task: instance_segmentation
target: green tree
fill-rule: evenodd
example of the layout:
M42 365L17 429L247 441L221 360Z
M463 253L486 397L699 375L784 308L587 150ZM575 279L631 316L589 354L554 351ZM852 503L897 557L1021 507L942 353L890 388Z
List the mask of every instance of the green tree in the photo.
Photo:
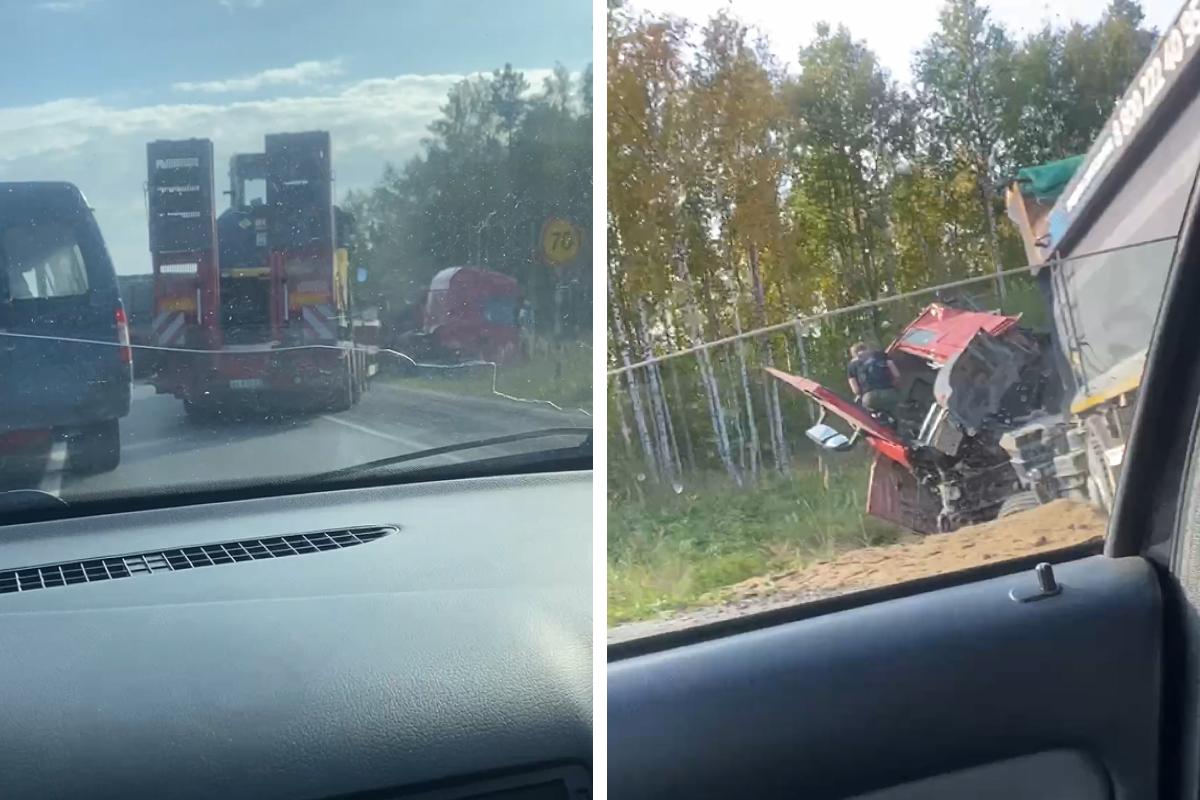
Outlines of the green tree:
M1013 59L1013 77L1006 100L1007 110L1005 124L1010 150L1009 165L1024 166L1085 153L1116 104L1149 54L1158 34L1144 25L1144 14L1136 0L1112 0L1097 23L1089 25L1075 22L1064 28L1047 25L1024 40L1016 49Z
M508 65L489 76L463 80L452 88L437 120L430 124L423 153L400 168L388 164L375 188L348 196L346 204L360 222L356 254L371 275L365 290L386 305L403 306L420 300L434 273L445 267L476 264L514 276L525 289L545 332L555 331L586 335L591 319L578 313L589 305L590 253L583 247L577 262L554 273L539 261L537 243L543 221L556 214L586 225L591 210L591 109L580 101L579 91L590 88L590 80L579 86L563 65L556 65L541 94L532 96L525 76ZM555 296L558 282L577 287L582 295L569 304L570 319Z
M998 231L995 184L1010 171L1004 148L1003 126L1013 69L1013 43L1004 29L992 21L988 7L977 0L948 0L939 15L939 26L916 56L915 67L920 103L924 111L924 118L939 146L941 157L964 167L972 173L984 223L981 234L985 239L1001 297L1004 293Z
M814 282L821 290L819 306L834 307L894 292L896 278L887 221L888 192L896 164L912 151L912 114L904 96L864 42L854 40L844 25L834 29L820 23L814 39L799 53L799 76L784 89L792 118L793 194L792 210L798 238L809 239L810 230L827 243L828 253L810 253L815 262L797 264L798 269L820 272L825 278Z
M1143 26L1144 14L1137 0L1111 0L1098 23L1089 27L1075 22L1066 32L1063 44L1063 64L1072 99L1070 111L1066 116L1062 140L1064 154L1085 152L1112 111L1116 101L1128 87L1138 69L1149 55L1157 38L1157 30Z

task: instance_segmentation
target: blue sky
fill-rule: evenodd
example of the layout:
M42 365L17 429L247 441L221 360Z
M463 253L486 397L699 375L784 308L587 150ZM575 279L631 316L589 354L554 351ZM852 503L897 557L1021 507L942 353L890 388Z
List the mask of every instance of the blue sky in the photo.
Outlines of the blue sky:
M69 96L89 96L162 99L169 84L254 73L306 61L342 60L346 78L407 74L460 73L492 69L508 61L521 66L549 67L558 59L575 72L591 60L591 0L224 0L0 0L0 30L6 31L0 60L9 76L19 67L20 81L5 80L4 104L24 104Z
M263 133L324 128L332 132L338 193L370 185L388 161L401 164L420 150L420 141L451 86L463 77L512 63L537 87L556 61L576 74L592 60L592 0L78 0L0 0L0 29L5 32L0 68L6 77L0 99L0 180L69 180L78 184L94 207L120 273L148 271L143 190L145 142L158 138L212 137L218 160L217 188L224 189L224 165L231 153L261 151Z

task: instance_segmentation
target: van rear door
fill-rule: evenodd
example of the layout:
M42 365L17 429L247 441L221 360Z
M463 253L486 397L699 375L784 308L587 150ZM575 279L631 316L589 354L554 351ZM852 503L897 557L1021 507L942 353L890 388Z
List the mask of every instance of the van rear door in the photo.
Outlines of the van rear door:
M80 427L121 417L128 413L130 382L129 349L122 346L118 324L124 321L115 272L94 219L78 190L67 183L0 184L0 331L4 333L0 347L0 366L4 379L0 383L0 431L39 428Z

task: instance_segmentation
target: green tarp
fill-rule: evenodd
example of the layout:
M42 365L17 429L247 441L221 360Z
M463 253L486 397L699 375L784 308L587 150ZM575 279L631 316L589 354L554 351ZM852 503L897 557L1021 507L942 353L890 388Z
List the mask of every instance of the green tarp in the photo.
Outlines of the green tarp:
M1040 203L1053 202L1065 188L1084 158L1083 154L1037 166L1023 168L1018 171L1017 180L1024 194L1031 195Z

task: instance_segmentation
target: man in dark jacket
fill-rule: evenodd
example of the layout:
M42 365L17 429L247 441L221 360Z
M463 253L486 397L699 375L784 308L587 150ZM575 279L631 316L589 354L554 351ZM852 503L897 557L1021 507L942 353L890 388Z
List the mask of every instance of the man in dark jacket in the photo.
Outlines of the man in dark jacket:
M864 342L858 342L851 349L851 360L848 366L848 381L857 402L872 411L888 413L894 420L899 400L897 386L900 376L898 368L885 352L868 347Z

